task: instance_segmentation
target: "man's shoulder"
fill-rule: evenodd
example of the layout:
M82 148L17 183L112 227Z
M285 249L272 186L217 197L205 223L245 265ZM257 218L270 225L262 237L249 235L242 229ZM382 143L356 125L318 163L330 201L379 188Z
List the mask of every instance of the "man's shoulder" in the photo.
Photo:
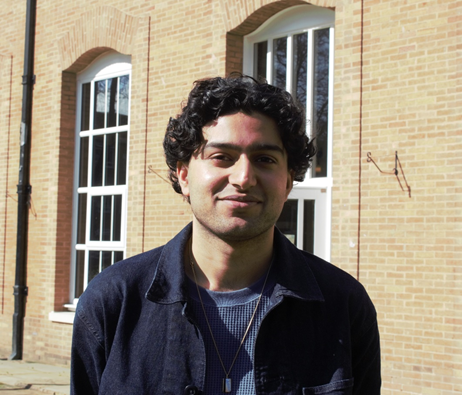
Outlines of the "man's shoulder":
M100 273L96 278L100 278L101 280L110 278L112 279L121 278L125 281L137 281L139 277L144 277L151 272L154 273L158 260L165 246L160 246L148 251L140 253L131 257L127 258L112 265Z
M299 290L301 295L304 295L313 300L323 300L327 302L332 301L337 304L339 300L350 301L355 300L358 302L367 301L369 304L369 297L365 288L361 283L343 268L337 266L323 259L305 251L301 250L296 247L288 240L278 239L278 245L282 252L279 256L284 260L281 263L281 275L285 278L287 283Z
M281 259L286 270L293 272L290 274L291 280L296 282L306 280L313 280L313 276L321 288L341 285L339 286L355 287L360 286L359 282L350 274L343 269L311 253L299 249L283 236L277 238L277 248L281 251L277 256Z
M127 297L144 296L148 289L155 275L156 270L159 258L165 246L161 246L148 251L144 252L118 262L105 269L91 280L82 296L79 299L79 303L89 303L93 304L98 301L105 303L114 303L118 300L122 300Z
M331 285L333 280L338 281L344 284L351 285L355 285L360 283L348 272L345 269L323 259L317 256L304 251L300 251L303 255L307 264L317 279L322 280L327 280Z
M376 322L376 312L372 301L364 285L349 273L341 268L318 257L301 251L307 266L314 277L316 284L322 294L323 301L326 308L332 311L348 311L352 323L357 326L357 330L362 333L372 327Z
M151 287L156 277L159 277L161 282L167 275L171 279L176 276L182 261L182 253L184 246L190 231L190 226L187 226L178 234L166 244L148 251L136 255L114 264L105 269L92 280L82 296L83 300L91 301L98 300L109 303L136 298L144 298ZM157 274L162 271L161 275Z

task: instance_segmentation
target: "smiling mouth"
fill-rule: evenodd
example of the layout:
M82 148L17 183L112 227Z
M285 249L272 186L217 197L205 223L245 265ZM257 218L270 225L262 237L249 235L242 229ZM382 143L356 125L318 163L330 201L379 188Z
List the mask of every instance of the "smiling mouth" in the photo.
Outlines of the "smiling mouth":
M221 198L219 198L219 200L236 202L243 203L260 203L260 199L257 198L252 196L248 196L230 195L232 196L228 196Z
M261 200L251 196L237 196L233 195L235 196L229 196L222 198L218 199L221 201L234 208L248 208L253 207L261 203Z

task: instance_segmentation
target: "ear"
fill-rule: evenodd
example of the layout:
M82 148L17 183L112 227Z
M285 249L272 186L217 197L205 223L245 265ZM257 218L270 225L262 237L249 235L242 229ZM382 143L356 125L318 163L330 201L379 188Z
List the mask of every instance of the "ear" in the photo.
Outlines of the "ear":
M183 162L177 162L177 167L176 171L178 179L178 182L181 188L183 196L188 197L189 197L189 184L188 175L189 169L187 164Z
M294 180L295 174L293 170L289 170L288 173L286 188L286 201L293 187Z

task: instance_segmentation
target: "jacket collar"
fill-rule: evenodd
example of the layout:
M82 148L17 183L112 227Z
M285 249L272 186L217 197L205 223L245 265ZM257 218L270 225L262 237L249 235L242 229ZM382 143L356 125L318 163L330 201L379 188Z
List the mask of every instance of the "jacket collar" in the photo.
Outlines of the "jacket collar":
M310 268L310 257L297 249L276 227L274 240L275 252L274 270L276 270L276 284L274 290L274 297L286 296L313 301L324 301L323 295ZM185 228L163 247L158 262L157 269L152 282L146 294L146 298L153 302L164 304L179 302L186 302L188 294L186 276L184 269L184 252L192 230L191 222Z

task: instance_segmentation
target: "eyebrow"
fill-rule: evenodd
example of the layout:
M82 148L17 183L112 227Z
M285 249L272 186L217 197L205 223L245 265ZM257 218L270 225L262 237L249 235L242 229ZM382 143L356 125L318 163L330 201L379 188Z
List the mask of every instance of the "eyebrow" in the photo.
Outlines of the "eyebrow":
M284 155L285 151L281 146L275 144L257 143L253 143L245 149L251 152L266 151L274 151ZM243 150L241 146L236 144L223 142L208 142L204 145L203 149L212 148L216 148L235 151L242 152Z

